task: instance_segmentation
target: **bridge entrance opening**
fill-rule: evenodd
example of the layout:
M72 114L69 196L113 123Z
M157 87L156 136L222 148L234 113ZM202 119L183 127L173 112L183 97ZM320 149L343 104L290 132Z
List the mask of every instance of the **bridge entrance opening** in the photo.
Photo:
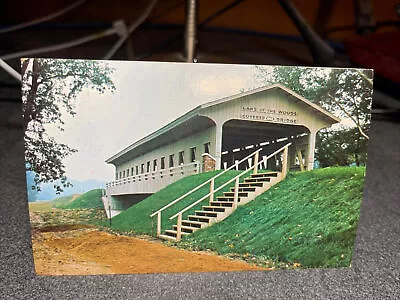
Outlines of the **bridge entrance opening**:
M229 167L261 147L260 157L269 155L288 143L293 143L289 148L288 166L289 170L306 170L308 165L309 137L310 132L306 127L298 125L292 125L240 120L230 120L224 123L222 130L222 141L221 164L222 169ZM281 169L281 160L280 154L268 160L268 164L262 166L263 169L274 170ZM238 165L238 169L243 170L249 167L252 161L245 161Z

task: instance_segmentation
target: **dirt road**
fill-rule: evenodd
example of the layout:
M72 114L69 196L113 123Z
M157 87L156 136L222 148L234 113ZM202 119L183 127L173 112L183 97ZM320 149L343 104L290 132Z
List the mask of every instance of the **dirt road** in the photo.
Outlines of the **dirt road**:
M186 251L166 246L159 242L154 242L132 237L114 235L89 228L80 228L76 226L57 226L40 230L34 228L32 235L36 272L41 275L73 275L104 274L159 273L180 272L202 272L225 271L254 270L264 270L259 267L250 265L241 261L236 261L207 253Z

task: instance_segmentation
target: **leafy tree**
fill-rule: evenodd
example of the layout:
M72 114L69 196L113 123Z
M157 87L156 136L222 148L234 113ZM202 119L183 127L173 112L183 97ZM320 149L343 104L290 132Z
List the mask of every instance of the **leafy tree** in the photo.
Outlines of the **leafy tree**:
M366 164L367 157L366 146L366 139L358 133L358 129L354 127L352 128L345 128L341 130L323 130L318 133L318 137L316 140L316 159L319 163L320 167L337 166L347 166L354 163L358 166Z
M23 59L21 68L22 72L23 127L24 129L26 150L25 155L27 170L34 172L34 189L40 190L40 184L46 182L54 182L54 188L59 194L66 187L70 185L65 175L65 167L63 163L63 159L77 150L58 142L46 133L45 124L54 124L59 130L63 131L62 113L66 113L73 116L76 114L74 110L76 96L85 88L92 88L103 94L106 90L114 91L115 87L110 77L114 70L105 63L88 60L42 59L34 59ZM61 184L55 183L59 178Z
M338 132L332 132L332 130L323 130L318 134L317 147L318 154L317 159L322 159L325 163L320 162L323 166L328 160L329 155L334 159L325 165L347 165L353 161L358 165L363 163L363 157L362 153L366 153L366 142L369 138L368 135L370 120L370 107L372 99L372 74L371 70L315 68L303 67L264 67L256 66L257 74L257 78L264 84L280 83L308 99L314 103L319 105L343 119L349 119L353 125L352 128L343 129ZM324 146L321 141L328 144ZM340 154L335 152L340 150Z

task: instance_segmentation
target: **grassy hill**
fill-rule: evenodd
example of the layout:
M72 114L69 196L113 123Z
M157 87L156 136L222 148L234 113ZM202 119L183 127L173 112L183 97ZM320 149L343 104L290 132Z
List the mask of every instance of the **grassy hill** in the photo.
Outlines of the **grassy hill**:
M59 197L54 203L55 208L73 209L77 209L98 208L103 208L103 204L101 199L102 195L102 189L94 189L83 194L73 199L74 196Z
M79 194L75 194L71 195L58 197L48 202L52 204L52 207L59 208L63 208L76 198L80 196Z
M221 171L215 171L189 176L184 178L173 183L123 212L112 219L112 229L117 231L126 232L133 232L137 234L155 234L156 231L157 217L149 218L151 214L182 195L214 176ZM206 186L198 190L171 207L166 209L162 214L162 226L163 230L167 229L171 229L172 225L176 223L176 219L171 221L167 219L188 205L196 201L209 192L209 183ZM241 172L231 170L220 176L216 181L216 187L222 182L225 182ZM184 219L188 215L199 209L208 199L193 208L183 215ZM221 190L217 195L223 194Z
M309 267L345 267L350 265L359 215L360 204L362 199L365 167L339 167L322 169L299 173L292 173L283 181L248 204L240 207L224 221L184 237L179 246L194 250L203 250L210 249L220 254L235 256L252 261L270 261L269 265L273 266L281 262Z

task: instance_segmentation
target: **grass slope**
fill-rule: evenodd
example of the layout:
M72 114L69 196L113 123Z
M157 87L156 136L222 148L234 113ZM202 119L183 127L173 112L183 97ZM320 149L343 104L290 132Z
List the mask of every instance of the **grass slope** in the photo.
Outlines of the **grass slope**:
M220 254L227 254L257 261L270 262L266 264L273 267L276 263L283 262L296 266L311 267L345 267L350 265L359 215L360 204L362 199L365 167L340 167L322 169L298 173L290 173L286 179L248 204L240 207L224 221L213 225L184 238L179 246L194 250L203 250L210 249Z
M101 199L102 195L102 190L100 189L96 189L89 191L79 196L75 199L73 201L69 201L60 203L56 202L58 204L55 204L57 208L72 209L80 209L99 208L103 208L103 204Z
M73 195L71 195L58 197L48 202L53 205L52 206L52 207L57 208L62 208L72 201L77 195L75 194Z
M150 219L149 215L156 211L192 189L202 183L214 176L221 171L215 171L189 176L181 179L169 185L165 188L154 194L123 212L112 219L112 229L118 231L127 233L132 232L136 234L145 234L154 235L156 231L157 215ZM169 220L170 217L185 207L199 199L203 196L209 193L209 183L203 187L174 205L166 209L162 214L162 229L172 229L172 225L176 224L176 220ZM216 187L237 175L241 172L231 170L217 178L215 185ZM193 214L195 210L198 210L209 200L207 199L191 209L183 215L183 219L189 214ZM222 190L224 191L228 190L229 186ZM223 194L221 190L217 195Z

